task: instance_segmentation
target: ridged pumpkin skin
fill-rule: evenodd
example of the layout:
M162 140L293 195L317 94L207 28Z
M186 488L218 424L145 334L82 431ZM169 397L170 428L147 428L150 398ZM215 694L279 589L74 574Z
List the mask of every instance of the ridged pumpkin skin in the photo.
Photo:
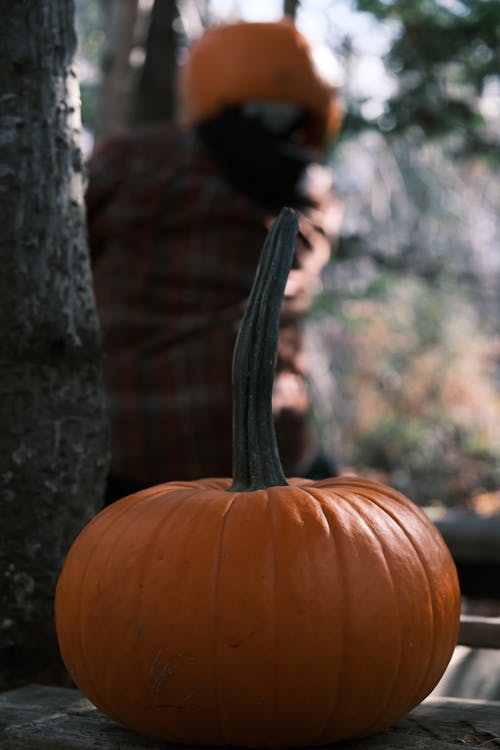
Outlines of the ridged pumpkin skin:
M96 516L75 541L65 563L56 591L56 624L63 659L76 684L109 716L148 737L193 745L224 745L279 748L309 746L375 733L407 712L433 689L450 659L458 633L460 598L455 566L438 531L419 508L391 488L348 476L316 482L285 479L279 457L272 415L273 364L276 360L280 305L293 256L297 222L294 212L284 208L268 234L236 343L233 364L233 478L163 484L122 499Z
M458 633L460 598L455 565L438 531L419 508L391 488L354 477L342 477L323 481L291 480L291 486L275 486L250 492L227 492L231 480L210 479L189 483L169 483L134 494L103 510L87 525L71 548L56 590L56 624L63 659L76 684L99 707L117 721L146 736L178 743L284 748L316 745L372 734L395 721L422 700L436 685L451 657Z

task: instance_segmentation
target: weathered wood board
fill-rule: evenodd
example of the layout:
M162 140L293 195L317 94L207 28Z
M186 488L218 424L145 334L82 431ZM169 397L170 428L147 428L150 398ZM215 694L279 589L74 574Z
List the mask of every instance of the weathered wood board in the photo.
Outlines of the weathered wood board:
M0 750L165 750L169 745L144 739L125 729L103 715L76 690L33 685L0 694ZM500 702L466 700L447 698L429 698L393 727L371 738L333 745L334 750L454 750L468 748L493 750L500 747Z

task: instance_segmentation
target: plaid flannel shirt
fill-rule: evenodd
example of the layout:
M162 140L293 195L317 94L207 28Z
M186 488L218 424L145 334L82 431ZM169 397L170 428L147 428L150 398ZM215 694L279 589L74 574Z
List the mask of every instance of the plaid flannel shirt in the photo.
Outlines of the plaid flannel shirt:
M194 135L163 125L138 130L99 144L90 162L87 213L97 306L102 328L105 356L105 372L111 428L112 474L143 485L208 476L230 476L232 471L232 411L231 378L232 353L237 330L268 229L274 218L229 185L220 170ZM301 326L313 289L331 252L331 239L320 224L326 214L319 209L302 219L295 260L287 287L282 314L278 364L273 405L285 472L295 473L313 450L309 414L309 401Z

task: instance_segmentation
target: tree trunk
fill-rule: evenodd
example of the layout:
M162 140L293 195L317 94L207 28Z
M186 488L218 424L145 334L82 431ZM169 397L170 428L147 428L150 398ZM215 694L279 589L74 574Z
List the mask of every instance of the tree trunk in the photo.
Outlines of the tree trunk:
M130 54L132 46L137 16L138 0L112 0L107 8L108 18L106 40L106 47L103 58L103 76L100 87L95 128L95 135L96 139L116 134L128 124L132 83L132 72L130 66Z
M0 689L32 681L61 682L64 674L56 644L53 617L53 598L56 580L67 550L78 532L102 504L107 461L107 435L101 367L100 345L84 226L82 161L78 143L80 134L79 87L72 61L76 45L73 0L21 0L0 5L0 67L3 72L0 123L4 148L0 152L0 269L0 314L2 322L0 360Z
M284 13L294 19L296 18L297 11L300 4L300 0L284 0Z
M178 16L177 3L172 1L156 0L152 10L146 48L146 56L138 86L133 116L133 123L138 124L156 121L173 119L176 107L176 82L178 38L174 23Z

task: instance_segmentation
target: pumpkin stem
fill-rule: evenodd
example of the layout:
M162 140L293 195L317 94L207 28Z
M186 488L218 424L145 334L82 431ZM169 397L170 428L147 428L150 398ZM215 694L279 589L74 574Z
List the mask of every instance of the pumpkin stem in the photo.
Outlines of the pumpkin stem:
M294 255L298 223L296 212L289 208L283 208L269 232L264 245L245 312L240 325L233 356L233 482L229 491L252 491L266 487L287 485L278 450L272 407L273 380L277 360L280 310L287 279Z

